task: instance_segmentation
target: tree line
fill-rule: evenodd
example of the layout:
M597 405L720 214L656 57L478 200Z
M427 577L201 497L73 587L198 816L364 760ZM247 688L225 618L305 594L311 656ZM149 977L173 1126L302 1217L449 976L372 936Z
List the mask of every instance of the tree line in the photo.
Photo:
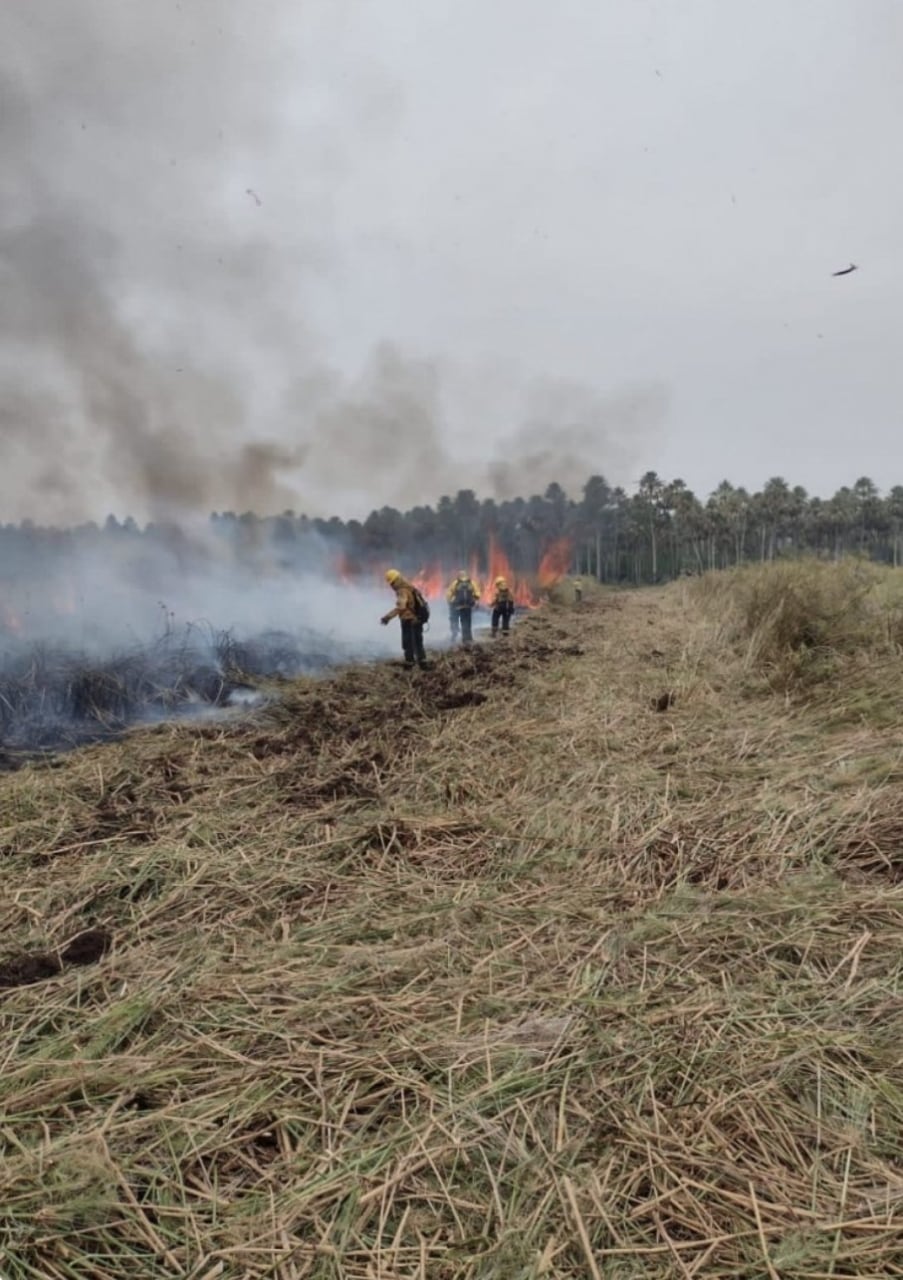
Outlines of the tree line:
M903 485L882 493L867 476L823 500L777 476L754 493L725 481L703 500L680 479L666 481L650 470L630 494L598 475L589 476L579 497L568 495L559 483L551 483L543 494L503 501L481 499L470 488L406 511L384 506L360 520L310 518L290 511L270 517L222 512L211 515L208 530L241 562L265 553L287 568L306 564L352 575L392 562L412 571L435 564L451 567L484 562L491 537L521 573L535 572L547 547L562 538L571 542L573 571L611 583L651 584L684 574L806 553L829 559L856 553L898 566L903 552ZM198 555L197 542L179 525L154 523L139 527L134 520L110 517L101 525L91 523L67 529L41 527L31 522L0 526L0 556L5 564L36 571L47 558L82 548L163 548L180 560Z

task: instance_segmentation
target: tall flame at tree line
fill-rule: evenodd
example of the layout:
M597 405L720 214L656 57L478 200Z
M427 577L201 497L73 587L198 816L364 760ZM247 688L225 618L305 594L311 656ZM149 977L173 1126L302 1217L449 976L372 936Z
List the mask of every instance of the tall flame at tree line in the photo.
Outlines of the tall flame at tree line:
M571 564L573 548L570 539L562 538L550 544L542 556L536 574L524 573L514 569L509 558L494 537L490 536L486 558L472 556L467 566L468 574L481 588L480 603L489 604L493 598L495 578L503 577L513 593L516 604L521 607L534 608L540 604L542 591L550 589L568 573ZM431 601L443 600L447 589L463 564L434 563L406 576ZM343 581L351 583L381 572L372 568L363 569L353 566L346 557L341 557L336 565L338 575Z
M488 605L493 598L495 578L503 577L512 591L517 606L533 609L541 603L541 592L552 587L568 573L572 560L573 547L570 539L562 538L551 543L542 556L536 574L515 571L506 553L490 535L486 558L472 556L467 567L472 580L481 587L480 602ZM443 600L448 587L462 565L457 561L451 565L436 563L407 575L410 581L421 590L426 598L434 602ZM377 578L381 584L385 566L355 566L344 555L334 564L334 571L339 579L349 584ZM24 615L15 611L0 591L0 634L24 636L28 628L28 609ZM50 592L47 602L56 616L73 615L79 611L79 603L71 586Z

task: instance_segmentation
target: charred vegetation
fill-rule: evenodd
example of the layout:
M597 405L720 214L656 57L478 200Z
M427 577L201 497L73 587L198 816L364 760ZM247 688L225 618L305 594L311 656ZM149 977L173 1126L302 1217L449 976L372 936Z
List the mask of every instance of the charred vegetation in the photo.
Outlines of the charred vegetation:
M239 639L229 632L189 626L105 659L46 645L15 644L0 656L0 769L18 767L35 753L51 753L114 737L133 725L180 717L200 718L218 709L250 707L265 699L257 686L324 671L349 657L345 648L327 645L317 633L269 631L249 639Z

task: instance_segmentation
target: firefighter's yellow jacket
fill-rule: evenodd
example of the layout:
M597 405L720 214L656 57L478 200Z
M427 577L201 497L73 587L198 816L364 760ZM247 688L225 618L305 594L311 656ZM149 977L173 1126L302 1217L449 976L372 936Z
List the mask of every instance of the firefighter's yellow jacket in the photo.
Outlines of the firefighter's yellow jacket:
M396 600L395 608L385 615L383 621L387 622L398 616L403 621L416 621L415 599L412 585L401 577L393 584Z

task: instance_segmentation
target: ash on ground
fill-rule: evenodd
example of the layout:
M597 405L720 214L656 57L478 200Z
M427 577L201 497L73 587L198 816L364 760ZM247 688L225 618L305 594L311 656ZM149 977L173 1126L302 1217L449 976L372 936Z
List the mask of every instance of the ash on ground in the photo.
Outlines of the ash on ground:
M170 631L153 641L104 656L79 652L48 644L26 643L13 638L0 639L0 767L14 767L35 753L53 753L114 737L136 724L188 717L202 718L261 707L272 695L272 685L281 680L318 674L345 663L370 659L377 655L337 644L330 636L306 630L292 632L271 630L246 638L204 627L188 626L178 632Z

